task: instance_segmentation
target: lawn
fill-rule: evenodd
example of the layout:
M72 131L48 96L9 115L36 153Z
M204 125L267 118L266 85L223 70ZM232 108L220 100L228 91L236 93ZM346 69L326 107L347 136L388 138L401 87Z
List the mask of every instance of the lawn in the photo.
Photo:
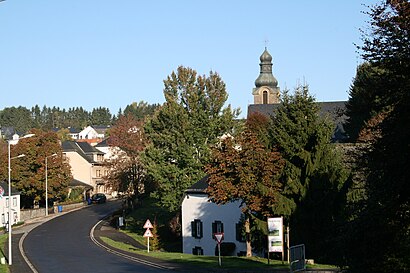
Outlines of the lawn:
M188 266L206 268L212 268L219 267L217 256L200 256L189 254L171 252L151 251L148 253L146 249L145 250L137 249L132 246L119 242L114 241L105 237L100 238L107 244L118 249L136 253L141 255L148 256L174 263L183 264ZM222 268L239 269L250 269L274 267L275 268L288 268L287 264L282 265L281 261L273 260L270 261L270 265L267 264L267 259L255 257L245 258L247 257L221 257L222 261Z
M0 251L1 249L0 257L4 257L6 256L4 252L6 241L7 243L8 234L3 234L1 235L0 236ZM0 264L0 273L7 273L9 272L8 265L6 264Z

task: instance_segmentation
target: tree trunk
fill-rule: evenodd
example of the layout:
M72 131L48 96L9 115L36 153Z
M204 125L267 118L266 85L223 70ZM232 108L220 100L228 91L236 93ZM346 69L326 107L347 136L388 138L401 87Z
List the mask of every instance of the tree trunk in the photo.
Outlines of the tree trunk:
M245 225L246 241L246 255L247 257L251 257L252 255L251 238L250 229L250 220L248 215L245 221Z

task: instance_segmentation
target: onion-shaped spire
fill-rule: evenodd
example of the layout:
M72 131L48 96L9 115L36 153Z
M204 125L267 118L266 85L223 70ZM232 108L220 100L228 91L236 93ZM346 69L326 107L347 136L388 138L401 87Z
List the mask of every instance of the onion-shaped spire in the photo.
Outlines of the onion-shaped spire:
M278 83L275 77L273 76L272 71L272 57L267 50L266 46L264 51L260 57L260 74L256 80L255 81L255 86L258 87L264 86L273 87L277 87Z

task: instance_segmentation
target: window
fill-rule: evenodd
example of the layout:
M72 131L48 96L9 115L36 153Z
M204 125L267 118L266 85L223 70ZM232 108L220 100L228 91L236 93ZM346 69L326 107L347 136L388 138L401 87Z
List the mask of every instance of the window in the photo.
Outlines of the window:
M6 201L5 207L8 208L9 206L9 200L7 197L5 201Z
M263 91L263 104L267 104L268 102L268 93L265 89L265 91Z
M196 247L192 249L192 254L195 255L204 255L203 253L203 249L201 247L197 246L194 246Z
M197 219L195 219L195 220L191 222L191 228L192 236L195 238L199 239L203 237L203 224L201 220Z
M215 240L215 238L214 234L217 233L223 233L224 231L224 227L222 222L220 221L216 221L212 223L212 238L214 238Z
M101 177L101 170L96 170L96 177Z
M13 197L13 202L12 206L15 207L17 206L17 197Z
M239 223L236 223L236 240L239 242L245 242L246 240L243 230L243 225L240 221Z

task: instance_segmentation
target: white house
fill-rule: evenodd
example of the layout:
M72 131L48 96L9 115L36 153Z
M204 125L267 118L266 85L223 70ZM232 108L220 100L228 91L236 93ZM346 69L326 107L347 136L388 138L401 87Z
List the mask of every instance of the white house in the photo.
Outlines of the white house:
M224 235L222 243L233 243L236 248L229 254L233 256L246 254L246 244L240 230L240 219L242 214L240 206L241 202L234 202L223 205L218 205L210 201L208 196L205 191L208 186L207 181L207 177L205 177L186 190L182 203L182 225L183 253L191 254L212 256L216 255L215 251L217 246L217 243L214 237L214 233L219 233L223 232Z
M13 188L12 189L11 201L10 203L8 189L8 184L4 182L0 182L0 200L1 226L6 227L8 222L9 212L9 207L11 202L11 215L12 213L11 223L12 225L16 224L21 221L20 220L20 193Z
M88 126L78 133L78 140L98 140L97 143L105 138L106 131L109 129L109 126Z

